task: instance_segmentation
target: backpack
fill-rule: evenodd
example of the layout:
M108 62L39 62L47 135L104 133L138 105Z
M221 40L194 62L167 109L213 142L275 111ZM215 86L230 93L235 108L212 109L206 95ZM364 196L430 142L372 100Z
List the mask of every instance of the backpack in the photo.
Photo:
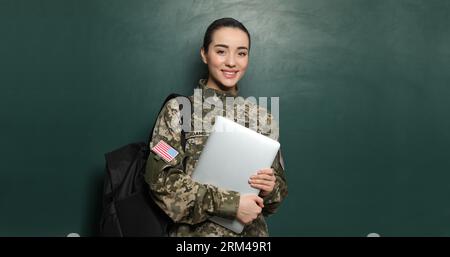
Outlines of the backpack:
M154 124L149 136L148 142L131 143L120 148L105 154L106 166L105 170L106 172L103 189L102 214L100 221L100 236L133 237L131 236L144 237L163 237L168 236L168 229L173 222L169 216L153 201L149 187L144 178L147 159L150 153L149 145L155 124ZM160 112L166 103L170 100L183 95L174 94L170 94L165 100L161 107ZM181 142L183 149L185 146L185 138L184 131L182 131Z

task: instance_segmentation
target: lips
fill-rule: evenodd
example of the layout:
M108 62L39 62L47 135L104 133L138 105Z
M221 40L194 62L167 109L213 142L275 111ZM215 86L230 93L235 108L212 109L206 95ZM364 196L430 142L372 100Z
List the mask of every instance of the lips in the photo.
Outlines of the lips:
M238 70L221 70L223 75L224 75L224 77L228 79L232 79L236 77Z

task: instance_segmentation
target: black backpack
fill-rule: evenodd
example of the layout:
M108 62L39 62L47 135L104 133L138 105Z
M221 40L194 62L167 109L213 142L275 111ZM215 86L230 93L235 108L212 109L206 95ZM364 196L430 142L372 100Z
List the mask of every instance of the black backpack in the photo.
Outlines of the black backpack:
M147 159L150 153L148 142L150 142L155 124L154 124L147 142L131 143L113 151L105 154L106 164L106 175L104 183L103 194L102 215L100 221L100 236L133 237L131 236L144 237L163 237L168 236L168 231L169 227L173 222L164 211L160 209L151 197L150 189L144 178ZM166 99L161 107L160 112L167 101L183 95L171 94ZM185 139L183 130L181 140L183 148L185 147Z

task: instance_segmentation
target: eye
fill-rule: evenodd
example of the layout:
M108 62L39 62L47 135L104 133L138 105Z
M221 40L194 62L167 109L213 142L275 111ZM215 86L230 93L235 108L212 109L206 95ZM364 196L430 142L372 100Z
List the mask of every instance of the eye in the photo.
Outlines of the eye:
M217 50L217 53L220 55L224 54L226 52L222 50Z
M244 57L248 54L245 52L240 52L239 54L240 56Z

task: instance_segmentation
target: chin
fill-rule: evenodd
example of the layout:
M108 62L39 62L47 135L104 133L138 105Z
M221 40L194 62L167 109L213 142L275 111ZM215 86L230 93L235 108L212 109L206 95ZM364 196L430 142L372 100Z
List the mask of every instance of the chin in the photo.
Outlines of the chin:
M220 83L226 88L230 89L236 86L236 85L238 81L239 80L221 80Z
M223 77L220 77L219 82L222 86L228 89L230 89L236 86L236 85L240 79L240 76L232 79L228 79Z

